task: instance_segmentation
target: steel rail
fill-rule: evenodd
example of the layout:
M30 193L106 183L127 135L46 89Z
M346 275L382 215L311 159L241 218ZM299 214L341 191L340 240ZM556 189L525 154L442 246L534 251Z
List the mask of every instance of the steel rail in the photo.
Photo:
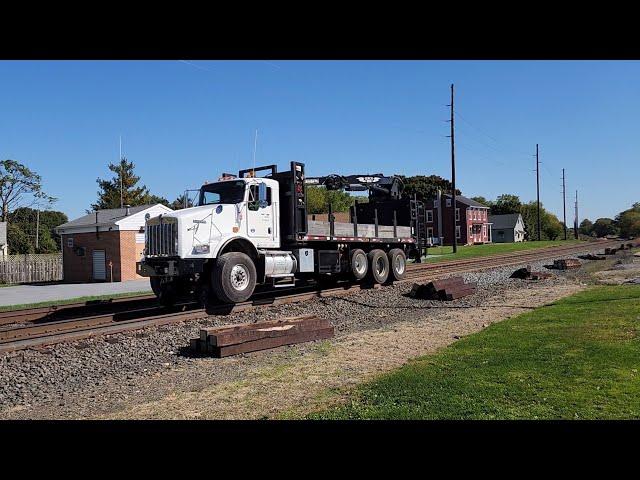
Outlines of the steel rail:
M278 292L259 292L258 296L249 301L231 305L219 304L202 308L194 302L182 304L176 307L178 311L168 312L158 306L61 320L44 324L22 325L0 331L0 352L4 352L81 339L101 335L117 333L194 319L209 315L236 313L269 305L279 305L299 302L311 299L344 295L360 290L372 288L382 288L377 284L373 285L346 283L340 286L325 288L321 285L301 286L299 293L288 289L278 296ZM471 272L526 263L531 260L544 260L555 257L563 253L585 251L596 245L574 245L550 249L536 249L521 255L500 255L477 257L472 261L439 262L435 264L421 264L407 270L406 277L400 283L429 278L433 279L453 273ZM598 249L606 243L597 244Z

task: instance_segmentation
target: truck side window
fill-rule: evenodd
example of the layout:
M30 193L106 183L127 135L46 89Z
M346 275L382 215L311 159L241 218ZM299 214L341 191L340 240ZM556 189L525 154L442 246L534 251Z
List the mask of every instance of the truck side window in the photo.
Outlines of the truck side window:
M267 205L270 206L272 202L272 189L271 187L267 187L266 192L267 192L266 195Z

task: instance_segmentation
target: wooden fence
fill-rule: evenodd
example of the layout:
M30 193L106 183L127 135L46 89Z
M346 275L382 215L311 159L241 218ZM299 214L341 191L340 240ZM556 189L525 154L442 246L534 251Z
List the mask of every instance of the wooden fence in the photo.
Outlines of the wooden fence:
M63 276L63 272L62 253L54 254L36 254L16 255L0 256L0 283L9 284L58 281L62 280Z

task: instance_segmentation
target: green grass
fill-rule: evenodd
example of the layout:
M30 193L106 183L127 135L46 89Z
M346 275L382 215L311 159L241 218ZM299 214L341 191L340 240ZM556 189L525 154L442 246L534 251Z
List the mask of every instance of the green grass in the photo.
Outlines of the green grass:
M640 324L640 286L597 286L552 304L490 326L481 332L468 336L435 354L413 360L403 367L356 389L349 404L311 415L310 418L351 419L627 419L640 417L640 342L637 334Z
M123 298L148 294L152 293L149 291L140 291L136 292L129 292L95 296L86 296L60 300L40 302L39 303L19 304L0 306L0 312L20 309L46 307L56 305L58 306L76 303L87 302L112 299L117 298Z
M539 248L569 245L583 243L588 243L577 240L561 240L559 241L539 241L512 243L497 243L478 245L470 245L458 246L457 252L454 256L451 246L435 247L428 249L428 255L443 255L439 257L426 258L426 262L434 262L485 256L515 252Z

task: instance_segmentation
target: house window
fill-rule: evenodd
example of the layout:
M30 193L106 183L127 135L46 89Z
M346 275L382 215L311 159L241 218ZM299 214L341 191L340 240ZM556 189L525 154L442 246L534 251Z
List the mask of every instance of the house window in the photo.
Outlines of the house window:
M426 222L428 223L432 223L433 221L433 210L427 210L426 213Z
M67 239L67 247L72 248L73 248L74 244L73 237Z
M461 232L459 224L457 227L456 225L456 239L460 239L461 237Z
M460 209L458 208L456 208L455 219L457 221L461 220L460 219Z
M446 207L451 207L452 203L452 199L448 198L446 200Z
M427 238L433 238L433 227L427 227Z
M483 240L486 236L486 226L484 225L482 225L482 234Z

